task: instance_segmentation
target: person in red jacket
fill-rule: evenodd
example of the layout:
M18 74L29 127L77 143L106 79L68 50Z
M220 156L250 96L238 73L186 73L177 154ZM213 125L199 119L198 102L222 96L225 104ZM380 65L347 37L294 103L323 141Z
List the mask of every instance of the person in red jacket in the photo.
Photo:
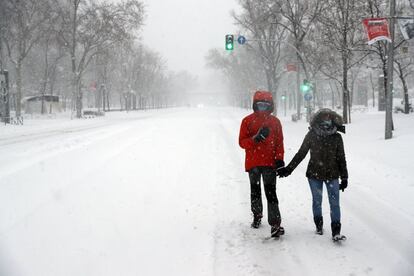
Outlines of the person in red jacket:
M278 118L272 115L274 108L272 94L266 91L258 91L254 94L253 101L253 108L254 112L243 119L241 124L239 138L239 144L241 148L245 149L246 154L245 161L245 169L249 175L251 191L251 210L253 214L253 221L251 225L254 229L260 227L263 210L261 192L261 178L263 179L263 183L265 194L267 199L268 215L268 222L271 227L271 237L277 237L284 234L284 229L281 225L281 218L276 191L276 170L280 168L284 167L284 152L282 127Z

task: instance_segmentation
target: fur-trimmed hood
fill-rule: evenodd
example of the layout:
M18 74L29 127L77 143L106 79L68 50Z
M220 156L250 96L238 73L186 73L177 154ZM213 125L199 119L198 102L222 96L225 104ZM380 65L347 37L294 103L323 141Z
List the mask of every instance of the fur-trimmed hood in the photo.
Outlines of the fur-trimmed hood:
M323 108L323 109L318 110L312 117L310 121L310 128L312 129L316 129L321 122L323 118L328 117L332 120L333 124L339 132L345 133L345 126L344 126L342 117L339 114L332 110L327 108Z

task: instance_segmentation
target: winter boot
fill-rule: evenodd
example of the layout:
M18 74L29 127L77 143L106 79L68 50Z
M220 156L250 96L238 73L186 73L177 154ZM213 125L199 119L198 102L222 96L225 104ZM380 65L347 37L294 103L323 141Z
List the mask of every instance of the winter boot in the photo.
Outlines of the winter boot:
M316 234L323 235L323 217L314 217L314 221L316 226Z
M338 241L345 240L346 238L346 237L340 234L341 228L341 223L337 222L333 222L332 224L331 222L332 236L332 240L334 241Z
M262 214L255 214L257 215L253 215L253 222L251 223L251 227L253 228L257 228L256 229L260 227L261 222Z
M283 227L278 225L274 225L272 226L271 227L271 237L277 238L278 237L285 234L285 231Z

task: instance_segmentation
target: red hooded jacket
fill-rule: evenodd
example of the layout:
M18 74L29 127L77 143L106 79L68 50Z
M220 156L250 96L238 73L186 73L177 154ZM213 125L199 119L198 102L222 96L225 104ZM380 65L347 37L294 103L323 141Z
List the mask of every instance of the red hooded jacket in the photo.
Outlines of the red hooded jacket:
M273 105L272 93L265 91L258 91L254 94L253 103L254 112L243 119L241 124L239 138L239 144L241 148L245 149L246 154L245 163L246 172L255 167L262 166L272 167L275 168L275 160L284 160L283 132L281 124L278 118L272 115L273 109L269 111L257 111L254 104L259 101L264 101L269 102ZM268 127L270 131L268 137L263 141L256 143L253 139L261 127Z

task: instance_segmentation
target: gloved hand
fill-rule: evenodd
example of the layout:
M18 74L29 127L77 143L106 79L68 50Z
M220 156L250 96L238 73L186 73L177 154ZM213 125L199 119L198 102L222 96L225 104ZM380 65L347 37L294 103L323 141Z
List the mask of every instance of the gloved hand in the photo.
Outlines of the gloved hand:
M285 167L285 164L283 160L276 160L275 163L276 171L280 168Z
M342 180L341 178L341 182L339 186L339 189L342 190L343 193L346 188L347 188L348 184L348 180L347 178L343 178Z
M280 177L285 177L289 176L292 172L293 170L289 167L282 167L278 169L277 170L277 175Z
M269 128L267 127L263 127L261 128L260 128L258 132L253 138L256 143L258 143L266 139L268 136L270 132Z

